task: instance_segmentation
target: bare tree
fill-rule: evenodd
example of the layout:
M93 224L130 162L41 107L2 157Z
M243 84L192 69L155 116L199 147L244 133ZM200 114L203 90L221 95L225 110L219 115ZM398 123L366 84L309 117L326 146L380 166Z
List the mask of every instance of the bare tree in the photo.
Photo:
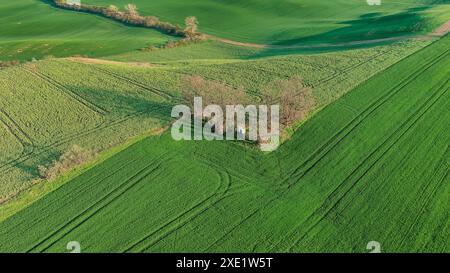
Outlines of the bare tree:
M312 88L306 85L300 77L296 76L290 79L284 80L278 80L273 82L261 90L261 94L262 102L267 105L280 104L280 122L285 127L291 126L294 122L305 119L314 108L315 104L315 100Z
M111 17L117 16L120 12L117 6L111 5L107 7L104 13L106 16Z
M192 37L198 34L198 23L199 25L197 18L193 16L192 16L185 18L185 23L186 27L185 27L184 31L188 37Z
M137 5L131 4L127 4L125 7L125 9L128 15L132 17L138 17L139 15L138 10L136 6Z
M198 75L192 76L186 76L183 78L181 86L182 90L182 95L184 99L189 105L193 106L193 97L202 97L203 102L205 105L209 105L213 104L218 105L225 109L226 105L234 105L241 104L245 105L250 101L243 87L239 87L235 88L224 83L216 81L208 80L204 79L203 77Z
M161 23L160 22L159 18L158 18L154 16L147 16L149 17L145 17L145 25L148 27L152 27L157 26Z

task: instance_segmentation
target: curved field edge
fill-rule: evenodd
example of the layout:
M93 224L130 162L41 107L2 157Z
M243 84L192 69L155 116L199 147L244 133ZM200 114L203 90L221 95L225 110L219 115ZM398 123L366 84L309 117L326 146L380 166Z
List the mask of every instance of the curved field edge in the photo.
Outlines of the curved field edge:
M164 35L155 30L142 28L131 27L96 16L85 14L80 14L55 8L40 0L18 0L16 1L1 1L0 6L1 13L0 22L2 26L0 30L0 61L16 60L29 61L34 58L41 59L49 56L62 57L77 55L88 55L94 57L113 55L136 50L152 45L161 45L174 38Z
M431 42L414 40L406 42L382 47L316 55L276 57L251 61L223 61L175 63L141 66L120 63L92 64L91 58L86 65L84 58L64 59L55 59L28 63L23 65L2 70L0 74L9 75L12 69L21 75L33 76L20 83L26 92L30 86L50 85L54 91L66 93L73 103L86 107L102 117L102 124L98 126L89 126L88 130L73 130L68 122L63 124L69 126L57 126L65 116L54 115L46 124L63 130L62 134L55 138L48 139L44 136L38 138L46 140L45 148L41 149L28 140L24 134L19 134L26 146L26 153L18 159L0 166L3 174L0 178L0 183L4 183L3 192L9 193L8 185L14 185L13 195L31 185L31 181L39 175L36 171L38 165L47 165L74 143L88 149L100 150L109 147L110 142L118 143L144 131L149 127L160 127L162 120L166 121L170 115L170 106L158 103L172 94L179 94L178 80L184 75L201 75L208 79L225 82L234 86L243 86L251 92L256 92L268 82L275 79L300 75L314 87L317 100L322 105L334 100L353 88L358 84ZM36 102L25 96L16 97L13 91L17 86L15 82L17 77L9 77L5 87L17 103L7 103L11 105ZM46 111L33 111L29 108L12 109L16 116L30 117L36 115L38 120L45 120ZM21 122L21 127L29 134L30 124ZM33 123L30 127L40 127L43 122ZM28 172L24 172L22 166L28 166L24 169L35 176L30 177ZM168 51L164 56L168 56L173 51ZM144 115L145 110L151 111Z
M0 43L0 59L5 60L30 60L53 55L59 57L78 55L86 55L92 57L106 57L128 52L135 52L150 45L161 45L172 39L168 36L163 35L153 30L127 26L88 14L77 14L71 11L57 10L41 0L19 0L0 4L7 14L20 14L20 16L3 16L0 21L4 27L0 32L3 39ZM254 1L249 4L255 11L256 23L263 23L262 26L249 26L254 29L244 35L233 35L233 30L242 28L234 13L249 12L249 8L241 8L242 3L234 3L228 8L222 4L208 3L213 6L212 12L207 12L198 5L205 5L205 2L188 3L177 0L168 3L164 1L152 3L138 2L138 7L142 6L142 11L152 13L161 13L161 18L181 22L185 17L198 14L212 18L212 23L207 20L199 28L214 29L218 19L216 15L224 16L224 21L239 25L230 28L226 27L218 33L214 31L210 34L239 41L249 39L254 42L260 37L266 37L257 42L283 47L292 44L307 44L328 43L337 44L359 39L380 39L378 34L371 38L372 29L392 25L389 21L398 19L403 27L398 31L388 28L385 36L394 37L403 36L407 31L416 32L410 26L425 28L419 34L428 33L448 19L445 15L450 6L442 4L428 6L429 1L421 1L422 5L418 8L392 15L389 8L363 6L364 1L355 1L348 5L356 5L362 11L367 10L367 16L353 18L354 14L342 22L327 23L326 28L332 27L336 32L316 29L316 19L313 24L307 21L304 26L298 22L292 9L288 9L287 19L275 12L274 17L282 21L278 24L270 24L267 12L274 9L267 9L267 5L276 5L276 1L265 3ZM332 5L340 10L348 4L343 1L338 3L316 4L315 0L308 4L308 10L312 9L311 16L320 16L324 7L327 15L336 11L326 5ZM293 50L263 50L262 55L280 55ZM115 3L121 6L128 2L120 0L104 1L89 1L106 5ZM267 37L257 32L267 33L267 28L274 27L276 31ZM277 29L285 24L290 25L290 30L286 33ZM314 33L309 37L297 39L312 29ZM425 8L426 19L421 18L421 7ZM413 2L398 6L411 7L418 3ZM379 8L386 11L386 15L377 13ZM190 9L179 8L186 4ZM36 34L35 28L40 28L40 32ZM240 21L248 16L239 16ZM401 11L397 5L393 10ZM264 16L258 15L258 12L263 12ZM337 49L332 47L328 51ZM335 42L333 36L338 38Z
M92 161L73 168L65 173L54 181L40 181L28 188L18 193L10 200L5 203L0 205L0 222L4 221L16 213L24 209L48 194L56 190L60 187L69 182L75 178L107 160L131 146L148 137L152 137L161 133L166 129L161 128L159 129L154 129L148 132L129 139L123 143L102 151Z
M175 218L167 220L166 213L160 211L158 204L164 201L164 197L176 197L158 186L161 191L154 192L153 183L167 182L166 187L170 185L171 177L155 177L129 191L109 206L101 208L73 228L53 238L51 230L56 226L64 227L68 221L79 208L70 207L70 202L64 205L67 214L57 215L43 215L34 220L28 219L25 226L15 225L24 220L21 216L32 215L34 210L61 208L53 203L64 202L55 196L64 196L76 200L76 196L70 197L62 190L49 195L34 206L20 212L1 224L6 249L17 251L37 250L33 247L43 245L42 251L61 252L68 238L80 238L87 251L173 251L232 250L239 246L240 251L267 251L271 246L277 251L313 251L319 241L313 237L319 227L327 227L329 240L338 234L342 240L338 244L320 245L322 249L358 251L365 247L358 248L347 233L336 233L336 227L352 226L352 214L345 211L348 206L348 192L352 192L350 199L358 197L353 191L363 189L369 181L360 182L360 175L384 168L377 162L388 154L412 132L410 128L439 100L439 108L433 108L433 113L445 106L442 102L448 95L448 89L435 88L433 93L425 89L420 78L435 75L433 86L440 87L448 73L442 69L448 62L448 39L443 39L390 68L326 108L304 125L291 141L287 142L276 152L263 157L257 152L225 143L173 143L168 135L160 141L145 139L128 151L123 151L129 156L119 160L124 164L142 149L143 155L151 158L163 154L165 149L180 152L179 156L171 156L163 167L166 176L172 175L178 180L186 177L179 171L193 163L207 161L214 169L222 171L218 175L222 181L232 181L231 186L224 191L225 196L218 195L216 200L206 203L204 208L193 206L192 210L176 205L170 213ZM408 243L416 245L428 244L427 251L442 251L442 246L426 238ZM133 228L116 226L122 218L139 222ZM152 212L130 214L139 207L125 205L131 200ZM419 232L423 225L415 225L416 220L407 215L400 220L411 222L413 232ZM307 175L296 176L304 160L311 162L313 168L306 165ZM329 165L339 164L342 173L322 172ZM381 214L371 214L370 208L365 208L369 222ZM111 162L97 166L107 175ZM347 103L355 112L345 112L341 107ZM383 229L370 229L370 234L379 236ZM12 232L24 232L19 243ZM334 118L331 125L328 118L335 116L338 112L346 115L339 118ZM100 175L93 171L84 174L84 178ZM82 178L78 178L77 185L88 186ZM245 200L248 207L232 206ZM274 185L273 180L287 178L279 185ZM337 138L337 147L332 140L327 144L327 137ZM126 168L128 175L136 174L135 170ZM320 136L306 141L308 134ZM370 203L376 207L384 207L384 203ZM397 153L397 160L402 161L404 154ZM184 168L169 173L179 164ZM190 162L185 156L190 155L197 159ZM397 249L407 251L403 242ZM436 123L437 134L441 132L441 125ZM97 202L96 194L92 193L92 202ZM350 185L346 184L346 175L351 178ZM342 182L342 187L333 182L338 179ZM185 236L189 236L189 243L181 240ZM365 236L360 236L358 243L364 242ZM389 249L396 250L395 246L388 243ZM299 227L288 231L283 227ZM84 207L81 203L75 201L74 205ZM364 230L366 223L356 228ZM389 204L402 207L400 202ZM252 238L256 234L265 239ZM94 234L105 234L100 239ZM338 226L340 220L349 220ZM428 195L423 198L424 202L430 199ZM211 237L203 237L208 234L218 235ZM403 235L394 240L404 240ZM336 204L341 208L338 212L335 208ZM380 125L366 128L365 125ZM377 135L372 140L368 135ZM381 234L384 239L390 234ZM346 137L350 132L354 138ZM316 226L320 222L328 225ZM320 127L326 130L320 134ZM317 147L324 146L323 152ZM394 192L389 192L392 200ZM440 210L432 210L434 215ZM388 86L389 81L396 84ZM124 181L117 177L117 182ZM393 229L392 221L389 227ZM207 226L208 230L200 228Z
M379 6L368 6L365 1L345 1L341 0L333 1L302 0L286 1L268 1L254 0L242 2L236 1L229 1L195 0L191 1L169 0L158 0L154 1L136 0L134 2L142 15L155 15L165 20L181 24L186 16L196 16L200 23L200 31L212 35L229 40L250 44L268 44L278 46L301 44L334 43L362 40L368 40L429 32L443 23L450 5L445 5L445 1L406 1L400 2L388 1ZM106 6L112 4L122 7L128 2L122 0L87 0L87 3ZM320 20L327 17L326 21Z

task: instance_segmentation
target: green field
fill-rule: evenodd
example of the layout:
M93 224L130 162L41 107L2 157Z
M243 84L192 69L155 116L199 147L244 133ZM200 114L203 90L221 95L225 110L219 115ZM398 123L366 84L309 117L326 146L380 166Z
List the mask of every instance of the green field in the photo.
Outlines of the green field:
M185 16L197 16L200 22L200 31L223 38L239 41L273 45L308 45L340 43L424 34L430 32L448 20L447 15L450 11L450 6L446 0L413 0L395 1L385 0L381 6L369 6L362 0L318 1L314 0L272 1L255 0L249 1L229 1L195 0L191 1L169 0L150 1L136 0L132 1L143 15L155 15L166 21L183 25ZM134 27L97 16L57 8L50 5L48 0L18 0L0 3L2 14L0 18L0 61L41 59L50 56L62 57L76 55L84 55L92 57L102 57L134 51L153 45L160 45L174 38L150 29ZM121 8L130 1L118 0L89 0L82 3L107 6L113 4ZM263 55L280 54L280 52L268 50Z
M252 60L228 59L221 59L221 54L215 57L220 59L193 59L173 61L169 56L186 56L198 49L189 47L147 53L145 57L156 65L149 67L138 67L130 65L116 65L90 64L64 59L55 59L29 63L16 67L0 70L0 110L0 121L4 124L6 137L0 165L1 177L0 198L5 198L29 187L38 176L37 165L46 165L73 144L97 150L101 150L130 137L168 124L172 105L179 102L180 80L184 75L201 75L208 79L221 81L234 86L242 86L255 96L265 84L275 79L301 75L308 84L313 86L318 108L328 104L341 96L363 81L404 57L430 43L430 41L412 41L373 48L316 55L303 55L276 57ZM143 53L129 54L115 58L124 61L141 61ZM185 53L178 55L172 51L181 51ZM207 45L211 48L217 45Z
M0 20L0 60L29 60L33 58L40 59L50 55L55 57L76 55L103 56L136 50L152 44L162 44L171 38L153 30L127 26L102 18L86 14L80 14L55 8L49 5L46 1L36 0L19 0L15 1L1 1L0 6L1 15Z
M301 44L348 42L354 40L376 39L402 35L409 35L431 31L445 21L450 8L448 1L418 0L405 0L401 1L389 0L384 0L380 6L368 6L365 0L340 0L328 1L306 0L279 1L253 0L240 1L234 0L217 1L211 0L192 0L188 1L172 0L155 0L151 1L143 0L126 1L122 0L86 0L85 3L101 5L106 6L112 4L122 7L129 2L135 4L143 15L155 15L166 21L182 24L186 16L195 16L199 19L201 31L216 36L243 42L284 45Z
M0 224L1 251L26 252L65 252L66 243L75 239L81 243L83 252L181 252L288 251L365 252L367 242L373 240L383 242L384 252L448 251L448 147L447 120L449 105L449 38L445 38L378 74L317 114L275 153L263 154L254 148L226 142L174 142L169 134L145 139L76 178Z
M368 6L365 0L244 0L189 0L82 0L83 4L116 5L123 10L126 3L135 3L141 15L157 15L161 20L182 25L186 16L197 16L201 32L213 36L208 40L172 48L141 50L149 46L159 46L178 38L150 29L122 23L96 15L61 9L44 0L17 0L0 2L0 184L0 252L68 252L66 246L69 241L79 241L83 252L365 252L368 241L380 241L383 252L449 252L449 184L448 169L449 151L448 120L449 112L450 38L446 31L436 34L436 29L447 22L445 30L450 30L450 2L445 0L382 0L382 6ZM242 87L253 101L259 101L262 90L278 80L300 77L311 90L316 104L306 118L297 120L284 132L282 145L274 152L262 153L256 145L241 142L213 141L175 142L170 134L172 106L182 103L183 78L187 76L199 76L237 89ZM39 166L48 166L75 145L97 152L97 157L67 170L51 182L40 176ZM1 61L20 60L20 64L3 68Z

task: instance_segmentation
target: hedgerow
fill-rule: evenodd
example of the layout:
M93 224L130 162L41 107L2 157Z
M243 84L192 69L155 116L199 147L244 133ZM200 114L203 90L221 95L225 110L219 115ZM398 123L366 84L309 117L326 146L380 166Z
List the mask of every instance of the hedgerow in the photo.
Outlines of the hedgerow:
M175 25L168 22L161 21L157 16L144 16L140 15L136 6L132 4L125 5L125 11L121 11L118 7L111 5L107 7L83 4L78 5L68 4L66 0L54 0L53 2L57 7L82 12L97 14L121 22L132 25L155 29L166 34L191 39L198 39L202 34L198 32L198 20L194 17L187 17L185 21L187 26L183 29L180 25Z

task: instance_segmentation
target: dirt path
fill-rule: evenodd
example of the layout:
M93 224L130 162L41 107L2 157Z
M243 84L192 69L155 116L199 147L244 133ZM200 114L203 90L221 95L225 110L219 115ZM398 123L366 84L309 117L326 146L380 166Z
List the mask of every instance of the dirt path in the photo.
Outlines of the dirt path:
M367 40L363 40L340 43L324 43L312 45L293 45L289 46L277 45L264 44L248 43L240 42L218 37L210 35L206 35L207 38L213 40L224 43L239 46L256 48L263 49L308 49L321 48L338 47L347 46L362 45L373 44L383 42L393 41L397 41L409 39L431 39L444 36L450 32L450 21L448 21L439 27L431 33L426 35L406 36L408 35L395 37L377 39Z
M448 33L450 32L450 21L447 21L447 22L439 27L429 35L434 36L440 37L444 36Z
M67 57L69 58L64 58L71 61L73 61L88 64L101 64L126 66L143 67L153 67L155 66L149 63L139 62L125 62L115 61L100 59L93 58L79 57Z
M265 44L249 43L241 42L209 35L205 35L207 39L216 41L227 44L238 46L262 49L314 49L338 47L348 46L367 45L379 43L383 42L398 41L410 39L421 39L423 40L439 38L444 36L450 32L450 21L448 21L436 29L432 33L423 35L407 36L408 35L402 36L378 39L354 41L339 43L323 43L312 45L293 45L289 46ZM140 67L155 67L156 65L150 63L140 62L124 62L100 59L83 57L68 57L64 59L87 64L101 64Z

